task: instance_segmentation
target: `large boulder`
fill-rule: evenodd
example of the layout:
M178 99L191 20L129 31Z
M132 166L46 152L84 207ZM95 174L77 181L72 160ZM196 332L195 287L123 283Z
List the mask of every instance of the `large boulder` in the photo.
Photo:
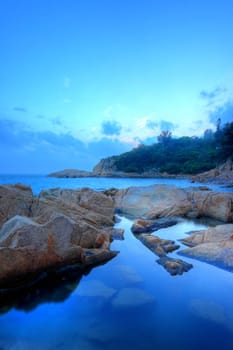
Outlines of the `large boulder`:
M49 271L68 265L77 264L82 268L93 266L97 264L105 262L115 256L118 252L110 251L111 234L113 233L114 217L114 204L112 199L101 193L89 189L73 190L62 190L58 188L44 191L36 198L30 197L27 189L11 186L6 188L4 193L11 193L10 199L13 204L17 203L17 198L24 198L20 192L25 191L27 194L26 198L31 198L30 207L25 205L30 202L24 201L23 204L28 210L23 211L21 206L14 205L14 210L10 211L10 206L3 206L4 220L5 222L0 230L0 287L13 286L20 284L26 280L33 278L42 272ZM4 212L5 207L9 209L7 213ZM7 216L11 217L8 221Z
M214 228L210 228L206 230L196 231L191 236L186 238L182 240L182 242L192 248L185 249L179 252L179 254L191 257L214 264L224 268L229 269L233 271L233 224L228 224L224 225L219 225Z
M193 191L190 197L192 204L193 208L197 209L198 216L202 217L203 216L209 217L226 222L233 222L233 193L220 192L208 191Z
M12 217L16 215L30 216L31 207L33 202L33 194L31 188L28 186L20 184L13 185L0 185L0 228L2 224Z
M113 197L115 201L116 211L132 218L153 219L178 216L199 217L205 216L220 220L224 222L233 222L233 193L224 193L211 191L207 188L199 187L192 187L185 189L178 188L170 185L153 185L145 187L130 187L130 188L117 191Z
M153 219L165 217L184 216L191 208L191 203L185 190L174 186L166 185L153 185L145 187L131 187L127 189L123 189L118 191L115 196L116 209L121 213L127 216L134 218Z
M111 227L114 223L114 203L112 199L100 192L97 192L88 188L84 188L75 190L55 188L53 189L45 190L40 193L38 197L34 200L32 208L32 216L35 217L38 222L43 223L47 221L54 212L60 212L77 221L83 220L94 226L99 228L104 227Z

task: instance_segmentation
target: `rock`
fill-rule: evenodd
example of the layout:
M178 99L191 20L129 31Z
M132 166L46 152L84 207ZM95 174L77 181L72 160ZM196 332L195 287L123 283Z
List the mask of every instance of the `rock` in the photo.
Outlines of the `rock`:
M123 288L123 289L119 291L118 295L113 299L112 304L115 307L125 307L127 308L132 307L136 307L144 305L150 303L154 302L155 299L154 296L146 292L142 289L138 288Z
M216 265L225 269L230 269L228 270L233 271L233 240L231 237L230 239L217 242L204 243L191 248L186 249L179 252L179 254L187 256L194 258Z
M179 259L176 259L165 256L164 256L157 260L157 263L163 266L172 276L177 275L181 275L185 272L188 272L193 266L193 265L183 261Z
M116 194L114 198L116 204L116 210L121 213L132 218L139 217L146 219L155 219L165 217L169 217L182 216L186 214L191 208L191 203L185 190L174 186L168 185L150 185L152 186L140 187L131 187L127 189L119 190Z
M31 208L33 201L33 194L31 188L27 186L20 184L16 184L14 185L0 185L0 226L9 219L16 215L30 216L31 212Z
M6 220L0 231L0 288L7 286L17 286L45 271L55 270L61 267L77 264L82 268L91 267L109 260L118 253L109 250L114 221L114 204L112 199L99 192L88 189L70 190L53 189L41 192L38 198L33 199L31 189L18 186L2 186L1 193L6 194L9 202L5 201L2 205L4 210L0 210L5 216L2 221ZM13 216L10 220L6 221L8 216ZM22 215L15 215L18 211ZM4 212L6 207L9 212ZM22 198L22 204L18 203ZM13 203L13 209L9 206Z
M229 269L233 271L233 224L227 224L225 225L221 225L205 230L193 232L190 236L182 240L183 243L191 247L192 248L185 249L179 252L179 254L192 257L200 260L208 262L226 269Z
M105 194L105 195L113 197L114 196L115 196L118 191L119 190L115 188L111 188L109 189L108 189L102 192Z
M140 234L134 236L138 239L148 248L154 253L159 256L163 256L167 253L171 252L179 248L179 245L176 245L174 241L165 239L160 239L162 238L149 234Z
M216 168L206 172L193 176L192 179L193 182L210 182L218 184L228 184L232 183L233 177L233 162L232 160L228 160L227 162Z
M104 158L106 159L101 159L99 163L93 168L93 174L97 175L98 176L105 176L109 174L111 174L115 171L117 171L117 169L115 165L115 162L117 158L117 156L111 156L113 157Z
M131 231L135 234L143 233L148 232L154 232L160 229L165 228L176 225L178 222L178 220L176 219L167 219L161 218L163 219L153 220L145 220L139 219L135 220L132 227L131 226Z
M1 267L0 276L0 284L30 275L38 273L45 270L57 267L77 263L82 264L82 266L96 265L113 257L116 253L104 248L98 249L92 249L92 240L90 240L89 245L87 240L83 240L82 222L78 223L62 214L58 214L51 217L50 221L44 224L39 224L28 218L16 216L11 219L4 224L0 232L0 263ZM97 240L101 233L96 234L96 228L93 234ZM84 249L83 246L89 246L90 249Z
M219 225L215 227L211 227L205 230L192 231L191 234L186 237L185 238L180 240L182 243L186 245L191 247L204 243L215 242L220 241L231 238L233 235L233 224L226 224L224 225Z
M140 217L144 219L154 220L153 219L179 216L196 217L200 217L204 216L209 217L226 222L233 222L233 193L225 193L210 191L204 191L194 187L185 189L178 188L170 185L152 185L145 187L131 187L127 189L120 189L113 198L114 199L117 212L129 217L134 218Z
M55 188L48 190L42 191L37 199L33 201L32 212L32 216L37 217L37 221L42 223L47 221L52 214L59 211L76 221L82 220L95 227L99 228L108 226L112 227L114 223L114 203L112 199L102 193L86 188L75 190Z
M192 203L193 209L197 211L199 217L205 216L226 222L233 222L233 193L217 192L212 191L208 192L198 191L198 190L192 192L189 197Z
M82 170L72 169L66 169L56 172L54 172L48 175L48 177L66 178L75 178L90 177L94 177L94 174L91 172Z
M111 233L111 238L114 240L124 240L124 229L118 228L114 228Z

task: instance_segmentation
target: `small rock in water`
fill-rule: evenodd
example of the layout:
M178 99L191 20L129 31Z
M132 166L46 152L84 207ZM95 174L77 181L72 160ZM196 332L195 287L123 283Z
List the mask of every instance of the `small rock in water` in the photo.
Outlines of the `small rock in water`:
M157 260L157 263L161 265L172 275L177 275L177 274L181 275L185 272L187 272L194 266L180 259L176 259L165 256L164 256Z
M131 231L136 234L148 232L153 232L163 228L165 228L176 225L178 221L177 219L167 219L161 218L163 219L153 220L143 220L141 219L135 220L131 228Z

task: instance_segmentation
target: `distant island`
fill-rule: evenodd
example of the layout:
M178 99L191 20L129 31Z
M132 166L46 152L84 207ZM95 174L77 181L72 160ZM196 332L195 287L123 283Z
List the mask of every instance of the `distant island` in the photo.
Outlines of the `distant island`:
M91 172L89 171L73 169L67 169L49 174L50 177L72 178L79 177L124 177L147 178L183 178L192 177L192 181L200 181L204 182L206 177L210 182L218 178L219 182L223 182L232 183L233 137L233 123L226 123L222 129L219 121L215 132L207 128L202 138L194 137L187 137L173 138L171 132L167 131L162 132L158 137L158 142L149 146L143 144L129 152L101 159Z

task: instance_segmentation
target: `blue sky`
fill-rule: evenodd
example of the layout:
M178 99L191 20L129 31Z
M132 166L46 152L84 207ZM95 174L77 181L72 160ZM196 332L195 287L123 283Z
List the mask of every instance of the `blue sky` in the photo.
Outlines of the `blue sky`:
M0 154L1 160L0 173L47 173L65 168L91 169L101 158L132 149L142 142L148 144L155 141L161 130L170 129L175 136L201 136L206 128L215 128L216 121L220 116L224 122L233 120L233 47L232 43L233 23L233 0L60 0L0 0L0 41L1 45L0 66Z

